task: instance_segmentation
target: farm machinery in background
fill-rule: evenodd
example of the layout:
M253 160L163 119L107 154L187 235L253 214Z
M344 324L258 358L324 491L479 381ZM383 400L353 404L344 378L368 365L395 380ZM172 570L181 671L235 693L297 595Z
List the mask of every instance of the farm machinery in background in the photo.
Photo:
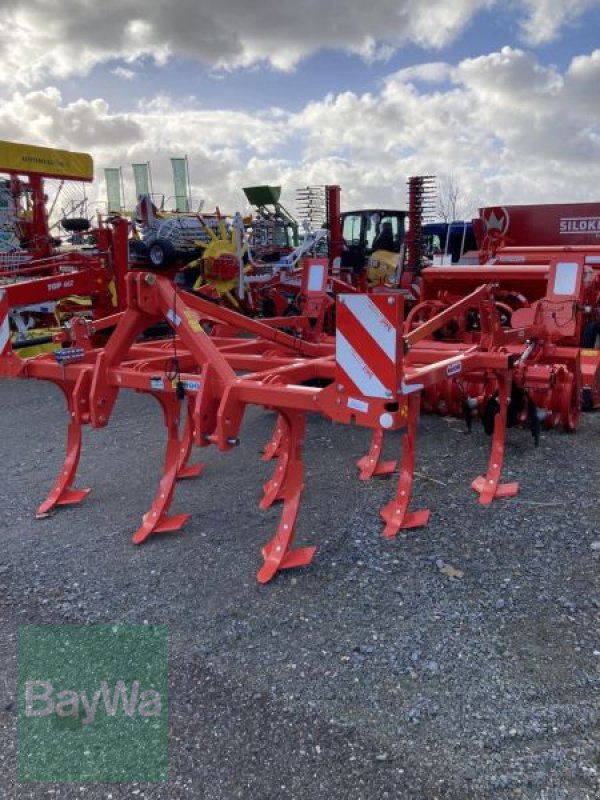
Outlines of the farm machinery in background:
M421 236L415 228L405 229L414 203L422 202L427 190L426 181L417 177L409 212L380 209L370 209L340 213L340 187L335 185L305 187L298 191L296 204L302 217L302 227L279 203L280 187L265 186L244 188L247 199L254 204L254 212L247 218L238 217L226 225L228 234L223 230L203 257L186 265L201 271L194 288L205 296L216 300L225 299L230 306L268 318L272 325L292 325L292 317L302 316L307 297L303 269L306 259L326 257L328 261L327 290L332 314L320 317L322 322L329 321L329 333L333 332L333 300L339 292L399 290L408 301L414 302L418 295L417 279L421 264L416 252ZM312 318L311 333L313 337L323 330ZM412 214L413 221L421 220L422 210ZM233 253L238 253L238 265Z
M482 261L487 261L494 258L498 250L504 250L508 247L515 247L533 252L559 247L589 247L600 246L600 204L596 202L581 203L493 206L480 208L478 217L473 220L473 226Z
M526 332L524 341L515 340L506 348L515 362L509 423L528 423L537 441L541 427L561 426L567 430L575 430L579 409L600 408L600 203L483 207L473 225L479 244L478 265L470 257L465 264L429 267L422 271L420 302L410 310L406 322L408 329L441 312L466 296L483 283L492 284L502 324L509 336L514 329ZM470 383L457 379L435 388L424 396L425 410L456 414L462 409L467 421L476 408L489 430L497 405L497 391L482 379ZM467 314L452 320L435 334L439 346L478 341L477 315Z
M124 279L127 268L127 248L128 228L126 220L115 220L113 225L101 223L93 231L89 220L81 217L60 219L60 227L67 233L68 242L59 239L49 221L48 200L45 183L51 179L59 183L52 205L56 207L58 195L65 185L74 182L91 182L93 178L93 164L90 156L86 154L0 141L0 174L5 176L0 182L0 285L10 308L10 328L15 336L14 349L43 346L53 341L48 330L59 325L61 316L65 317L86 307L90 318L104 317L117 310L124 297ZM72 245L73 240L82 242L84 234L89 234L94 243L87 247Z

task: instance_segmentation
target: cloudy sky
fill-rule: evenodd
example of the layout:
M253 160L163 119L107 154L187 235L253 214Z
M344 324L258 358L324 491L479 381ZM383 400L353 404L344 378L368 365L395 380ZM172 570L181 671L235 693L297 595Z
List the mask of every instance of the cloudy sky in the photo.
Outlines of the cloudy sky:
M468 204L600 199L600 0L251 0L171 0L167 3L133 0L12 0L1 15L0 138L87 151L94 156L100 193L103 167L122 166L130 198L131 162L151 161L155 190L172 195L169 156L188 155L194 200L204 199L206 211L217 204L228 211L244 208L242 185L281 183L290 202L296 188L307 184L340 183L343 208L379 204L404 208L406 176L417 174L452 174Z

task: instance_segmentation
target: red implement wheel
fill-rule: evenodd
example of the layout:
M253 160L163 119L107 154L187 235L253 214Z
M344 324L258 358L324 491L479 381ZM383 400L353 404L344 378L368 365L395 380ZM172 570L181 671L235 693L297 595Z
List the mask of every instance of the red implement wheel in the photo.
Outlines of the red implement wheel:
M428 321L446 308L448 304L435 300L427 300L415 305L408 314L405 321L405 330L408 332L416 328L420 325Z
M565 431L573 433L576 429L581 409L580 398L580 393L573 374L569 372L566 373L561 386L561 399L560 403L561 407L560 420Z

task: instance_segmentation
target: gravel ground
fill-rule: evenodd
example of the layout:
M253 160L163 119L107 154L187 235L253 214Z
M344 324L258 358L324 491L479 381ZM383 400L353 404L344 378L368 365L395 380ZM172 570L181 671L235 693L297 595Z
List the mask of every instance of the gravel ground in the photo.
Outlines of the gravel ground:
M429 527L384 541L377 510L393 495L390 479L360 484L353 463L366 450L368 432L310 419L306 447L307 478L298 531L299 542L320 546L309 569L287 571L266 587L255 583L260 547L275 529L277 510L259 511L260 488L270 469L258 456L272 429L274 416L258 409L248 415L239 449L231 453L199 451L207 466L202 478L179 485L173 509L193 513L182 533L157 537L137 549L129 542L158 482L164 434L158 406L146 397L123 393L109 429L87 432L78 485L94 487L85 503L37 522L33 515L61 463L66 417L58 390L44 383L1 381L3 480L0 507L0 794L2 798L238 798L480 800L521 797L539 800L583 800L600 797L600 580L600 533L597 514L600 415L585 415L577 435L547 432L536 451L527 432L509 431L505 479L521 481L520 497L481 508L468 484L484 467L490 442L478 427L465 436L460 422L428 417L421 420L414 508L428 506L433 512ZM167 623L170 637L170 779L168 785L16 784L16 650L18 625L30 623L137 622ZM391 453L400 440L393 434L388 444Z

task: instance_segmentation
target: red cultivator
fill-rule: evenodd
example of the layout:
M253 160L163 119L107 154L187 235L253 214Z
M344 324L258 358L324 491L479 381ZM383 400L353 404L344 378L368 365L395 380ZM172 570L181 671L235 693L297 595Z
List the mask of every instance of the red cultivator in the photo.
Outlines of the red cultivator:
M139 544L152 534L180 530L189 515L168 515L177 479L197 477L203 467L187 463L193 444L228 451L236 446L246 405L258 405L278 412L275 431L264 457L276 459L273 476L263 489L262 509L282 500L283 508L277 531L263 549L264 562L258 573L258 581L267 582L281 569L305 565L313 559L315 547L292 547L303 484L302 446L307 412L318 412L341 424L355 423L374 430L370 453L359 462L362 479L392 471L395 465L380 461L383 430L404 429L399 479L395 496L381 511L387 536L428 523L429 511L408 511L414 474L416 431L421 392L446 381L448 375L484 375L499 386L491 456L487 472L472 483L483 504L517 492L517 484L500 484L511 382L511 356L501 348L504 336L491 290L484 286L433 319L403 336L403 299L397 295L372 296L352 294L337 298L337 337L330 342L307 342L174 288L169 279L141 271L127 275L125 311L92 325L82 320L73 320L57 352L22 360L13 355L9 337L1 335L0 375L48 380L59 386L66 397L69 416L66 460L52 491L37 512L44 515L58 506L79 503L90 490L73 488L80 453L82 425L102 428L109 423L120 388L151 394L161 404L167 429L167 443L162 477L152 505L132 539ZM478 343L438 348L429 338L454 316L476 308L481 329ZM172 339L142 343L138 337L147 329L165 320L172 329ZM94 347L94 333L115 326L105 348ZM0 293L0 331L6 331L8 295ZM185 425L179 433L183 406Z

